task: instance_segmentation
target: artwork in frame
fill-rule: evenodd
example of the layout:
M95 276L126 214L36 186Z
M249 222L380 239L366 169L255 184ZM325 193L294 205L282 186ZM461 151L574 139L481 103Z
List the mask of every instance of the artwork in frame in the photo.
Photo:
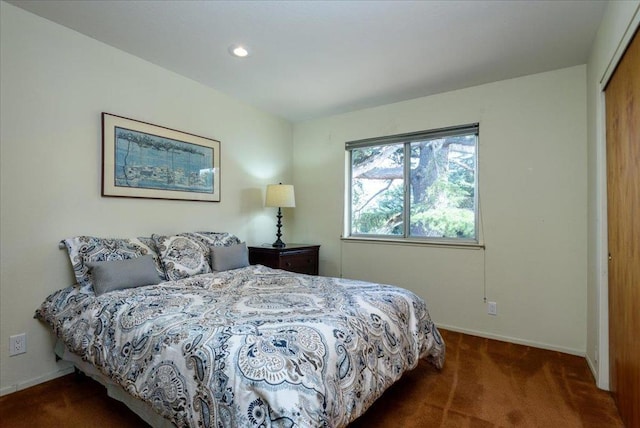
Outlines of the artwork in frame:
M103 157L102 196L220 202L220 142L215 140L107 113L102 113L102 151Z

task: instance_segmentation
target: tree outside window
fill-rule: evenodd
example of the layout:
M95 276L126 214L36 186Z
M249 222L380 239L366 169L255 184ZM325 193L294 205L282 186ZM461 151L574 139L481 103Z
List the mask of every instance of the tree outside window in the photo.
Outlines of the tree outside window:
M352 142L345 144L350 160L349 235L353 237L376 237L405 238L444 241L451 240L477 242L477 160L478 124Z

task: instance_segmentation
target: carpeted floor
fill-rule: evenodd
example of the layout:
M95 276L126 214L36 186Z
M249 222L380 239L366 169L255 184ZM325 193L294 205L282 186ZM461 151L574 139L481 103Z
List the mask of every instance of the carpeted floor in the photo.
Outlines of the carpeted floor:
M444 369L440 372L424 361L393 386L360 418L351 424L350 428L405 427L551 427L591 427L596 428L623 427L610 394L597 388L584 358L442 330L447 346L447 358ZM103 387L89 379L73 375L69 375L22 391L0 397L0 427L123 427L144 427L145 423L120 403L107 397Z
M571 355L441 330L447 346L447 356L444 369L439 373L428 364L423 362L394 385L364 415L352 424L350 428L379 427L536 427L553 428L588 427L599 428L624 426L610 394L597 388L585 359Z

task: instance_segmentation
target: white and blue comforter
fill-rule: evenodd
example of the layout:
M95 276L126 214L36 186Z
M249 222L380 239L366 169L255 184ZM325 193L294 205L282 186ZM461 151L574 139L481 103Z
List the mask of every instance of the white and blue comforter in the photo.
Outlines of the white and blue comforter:
M300 275L257 265L231 271L199 275L181 280L98 295L71 286L49 296L36 313L37 318L47 322L69 350L95 366L134 397L144 400L157 412L178 426L205 427L343 427L363 413L403 372L416 366L419 358L426 358L440 369L444 361L445 346L429 315L424 301L409 291L397 287L343 279Z

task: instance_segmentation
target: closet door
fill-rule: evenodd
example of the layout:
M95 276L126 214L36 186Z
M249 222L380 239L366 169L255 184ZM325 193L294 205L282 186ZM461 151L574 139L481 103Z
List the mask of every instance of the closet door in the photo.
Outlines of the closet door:
M609 340L610 382L611 390L625 425L629 427L640 427L640 36L637 31L605 89L606 103L607 178L609 269Z

